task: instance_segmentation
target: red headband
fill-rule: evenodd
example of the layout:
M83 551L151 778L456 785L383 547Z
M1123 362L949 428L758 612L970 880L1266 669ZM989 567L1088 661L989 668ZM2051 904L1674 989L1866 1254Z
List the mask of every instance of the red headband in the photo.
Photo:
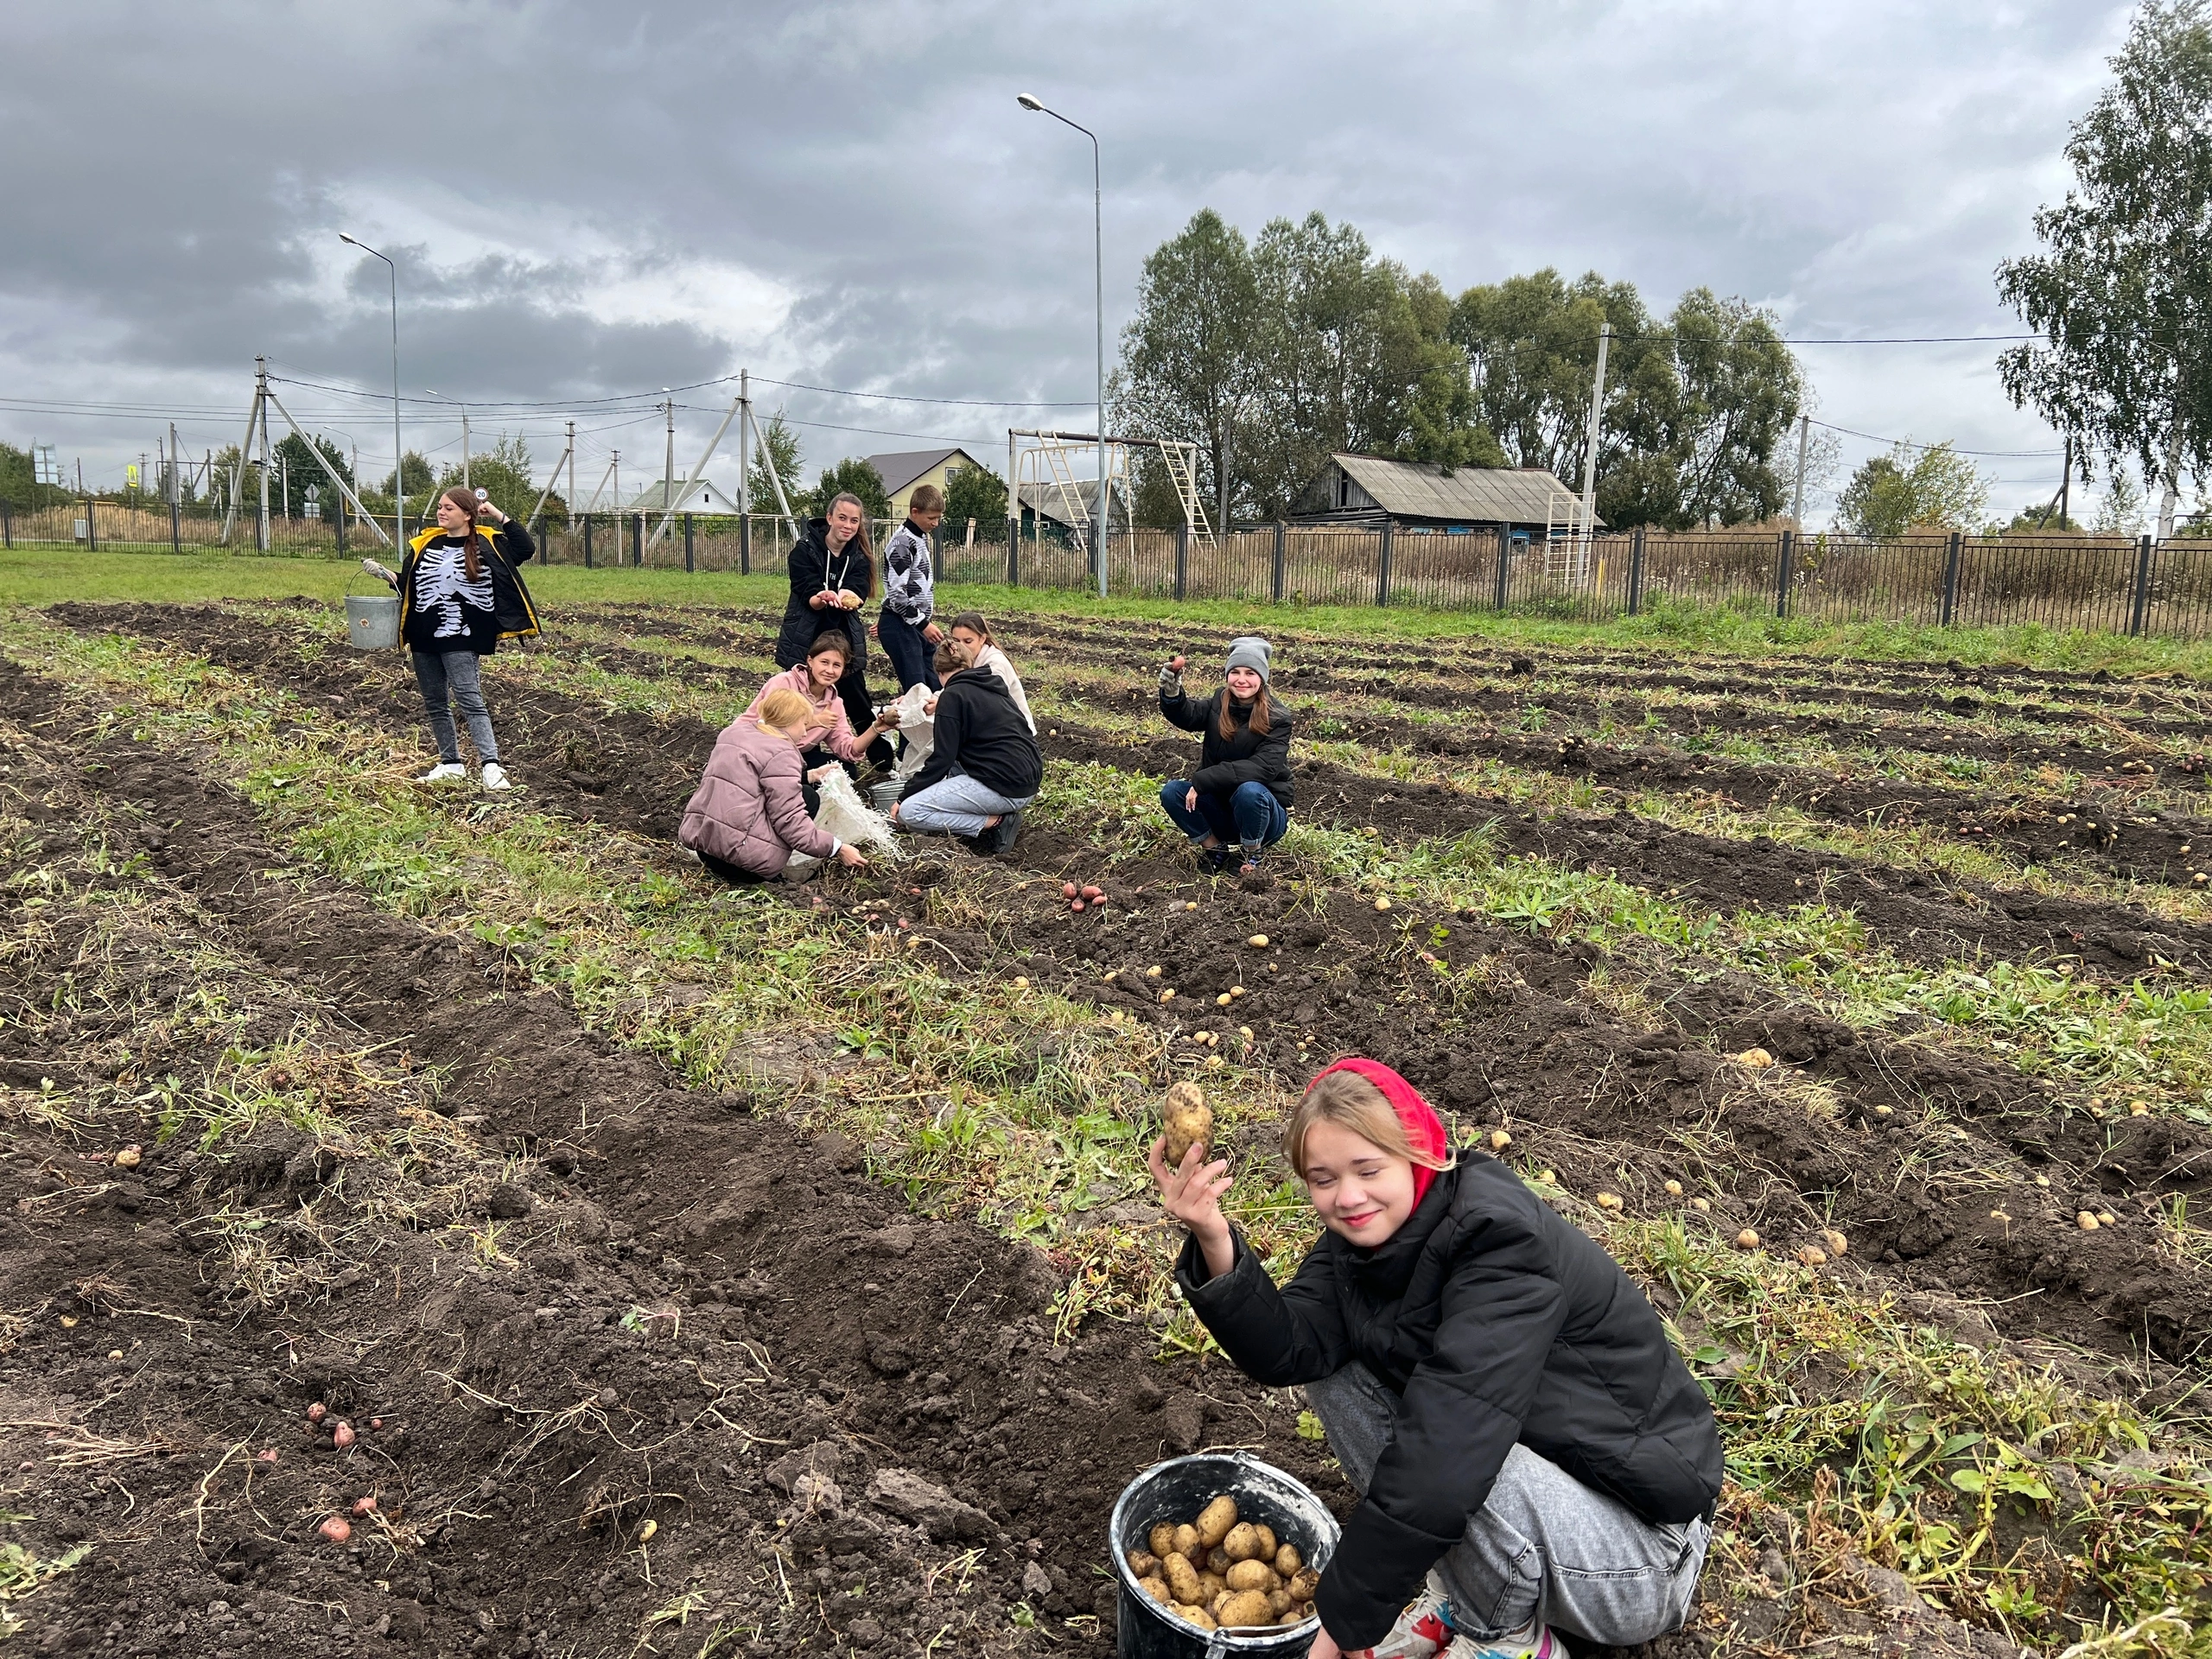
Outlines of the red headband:
M1414 1087L1397 1071L1382 1063L1362 1058L1339 1059L1316 1074L1307 1090L1334 1071L1352 1071L1377 1087L1395 1110L1414 1149L1442 1163L1448 1158L1448 1141L1440 1117ZM1418 1207L1436 1173L1416 1160L1414 1164L1414 1205Z

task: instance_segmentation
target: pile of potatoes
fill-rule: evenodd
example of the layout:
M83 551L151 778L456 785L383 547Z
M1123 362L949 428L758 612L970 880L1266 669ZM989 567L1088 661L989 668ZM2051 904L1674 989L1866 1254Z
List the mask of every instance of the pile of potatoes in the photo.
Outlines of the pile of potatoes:
M1128 1551L1128 1562L1144 1592L1185 1621L1202 1630L1295 1626L1313 1616L1313 1600L1320 1574L1305 1565L1295 1545L1278 1540L1268 1525L1240 1522L1235 1500L1225 1494L1211 1501L1191 1523L1160 1522L1148 1529L1147 1549Z

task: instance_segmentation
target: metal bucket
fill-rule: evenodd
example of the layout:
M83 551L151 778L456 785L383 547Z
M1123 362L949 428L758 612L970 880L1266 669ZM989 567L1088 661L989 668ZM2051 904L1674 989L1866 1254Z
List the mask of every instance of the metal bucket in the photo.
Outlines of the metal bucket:
M1141 1475L1125 1489L1109 1520L1109 1546L1118 1584L1117 1659L1216 1659L1216 1656L1252 1656L1258 1659L1302 1659L1320 1628L1316 1618L1294 1626L1243 1631L1205 1631L1187 1624L1141 1590L1126 1557L1132 1549L1146 1549L1151 1526L1162 1520L1190 1521L1211 1499L1226 1493L1236 1502L1239 1520L1268 1524L1281 1540L1296 1545L1306 1564L1324 1570L1339 1539L1338 1524L1320 1499L1295 1478L1265 1462L1238 1453L1199 1453L1163 1462Z
M871 789L871 798L874 810L880 813L887 814L899 800L904 785L893 780L887 780L873 785Z
M396 594L370 595L348 595L346 600L348 644L359 650L391 649L398 645L400 601Z

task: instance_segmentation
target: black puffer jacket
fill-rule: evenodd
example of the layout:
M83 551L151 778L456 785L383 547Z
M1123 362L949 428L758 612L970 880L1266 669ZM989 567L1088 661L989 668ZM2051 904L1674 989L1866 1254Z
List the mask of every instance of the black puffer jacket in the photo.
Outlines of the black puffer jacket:
M946 681L937 700L931 753L902 789L899 799L907 799L957 771L1011 800L1026 800L1036 795L1041 783L1043 759L1037 739L1002 680L987 668L961 670Z
M867 628L859 611L843 611L832 606L817 610L810 602L814 594L849 589L866 599L874 586L873 559L856 537L835 556L828 552L827 518L810 519L789 556L790 595L776 645L775 660L779 668L789 669L804 661L810 646L822 633L842 627L852 642L848 676L864 672L867 661Z
M1374 1645L1484 1502L1511 1446L1519 1442L1656 1525L1710 1516L1721 1487L1722 1450L1710 1402L1674 1349L1656 1312L1600 1246L1535 1198L1510 1169L1481 1154L1463 1153L1459 1168L1440 1173L1400 1231L1371 1251L1325 1232L1290 1282L1278 1290L1239 1236L1232 1270L1211 1280L1194 1239L1179 1260L1176 1274L1191 1305L1239 1368L1262 1385L1281 1386L1320 1379L1357 1359L1400 1397L1391 1439L1322 1579L1316 1607L1328 1632L1346 1649Z
M1295 716L1288 708L1269 697L1268 732L1255 735L1249 726L1250 704L1231 702L1234 734L1225 740L1219 732L1219 704L1230 696L1225 687L1202 701L1162 688L1160 708L1165 718L1182 728L1203 733L1199 767L1189 781L1206 794L1230 794L1246 781L1264 783L1287 810L1295 804L1288 751Z

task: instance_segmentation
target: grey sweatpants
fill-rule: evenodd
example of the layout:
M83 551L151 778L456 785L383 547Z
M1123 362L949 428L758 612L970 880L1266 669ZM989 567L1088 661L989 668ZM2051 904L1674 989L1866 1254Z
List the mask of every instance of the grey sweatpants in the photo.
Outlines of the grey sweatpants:
M1534 1619L1592 1643L1624 1647L1645 1642L1680 1629L1705 1559L1709 1531L1703 1520L1666 1525L1649 1524L1618 1502L1584 1485L1550 1461L1517 1444L1510 1452L1483 1509L1471 1518L1464 1538L1439 1560L1431 1580L1449 1599L1455 1627L1479 1641L1517 1630ZM1325 1432L1328 1445L1355 1485L1365 1494L1376 1463L1392 1435L1398 1399L1363 1365L1355 1363L1304 1389Z
M496 737L480 687L479 657L467 649L438 652L412 652L413 666L426 706L429 721L442 761L457 764L461 758L451 704L458 703L480 763L496 763L499 758Z
M1014 799L1001 795L967 774L955 772L899 804L899 823L907 830L974 836L984 831L988 817L1003 815L1025 808L1034 796Z

